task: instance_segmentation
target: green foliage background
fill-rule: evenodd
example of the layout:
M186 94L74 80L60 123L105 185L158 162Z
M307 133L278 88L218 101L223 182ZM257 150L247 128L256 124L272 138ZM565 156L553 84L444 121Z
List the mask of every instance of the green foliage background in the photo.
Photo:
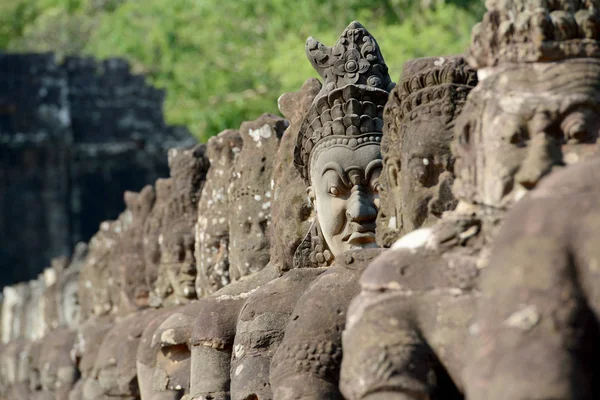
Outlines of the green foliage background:
M481 0L148 0L0 0L0 49L22 52L53 51L60 57L67 55L91 55L101 58L119 56L127 58L132 64L135 72L144 73L153 84L167 90L165 113L169 123L185 125L203 141L222 130L237 127L243 120L255 118L264 112L277 113L276 99L284 92L297 90L308 77L316 75L304 54L304 41L311 35L331 46L347 24L357 19L377 38L394 80L398 78L404 61L417 57L462 53L468 46L471 28L484 12Z

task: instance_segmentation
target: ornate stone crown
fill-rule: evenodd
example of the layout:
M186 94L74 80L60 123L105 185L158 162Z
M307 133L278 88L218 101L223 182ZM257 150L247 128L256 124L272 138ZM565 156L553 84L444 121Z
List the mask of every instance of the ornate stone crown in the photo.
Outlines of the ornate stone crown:
M391 98L386 109L392 108L394 102L398 105L398 113L390 121L398 125L405 119L414 120L421 115L443 116L448 124L460 112L468 94L477 83L476 71L467 65L463 57L459 56L441 57L422 58L408 61L404 64L402 77L398 85L390 94Z
M600 58L600 1L596 0L493 0L487 2L488 11L481 22L473 28L472 41L468 61L475 68L491 67L508 63L548 62L576 58L587 57Z
M381 141L383 125L383 109L393 86L387 68L376 41L364 27L357 22L352 22L345 30L332 49L311 38L307 39L306 53L313 66L323 79L324 84L304 119L296 144L294 154L294 163L307 183L310 183L310 159L324 149L335 145L356 147Z

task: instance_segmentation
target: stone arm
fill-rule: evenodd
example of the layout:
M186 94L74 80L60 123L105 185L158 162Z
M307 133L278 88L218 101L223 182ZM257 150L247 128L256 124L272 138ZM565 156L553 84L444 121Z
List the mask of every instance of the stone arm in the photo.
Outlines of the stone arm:
M386 399L405 400L421 400L430 399L430 389L433 385L432 379L435 375L432 366L432 353L416 329L416 323L411 316L410 303L401 293L373 293L364 291L354 299L348 311L348 320L343 336L344 355L341 368L340 389L346 399L357 400L361 399L368 400Z
M324 267L319 268L298 268L290 270L282 276L264 285L249 296L239 314L236 330L233 355L231 362L231 400L237 400L257 398L262 399L268 399L272 398L269 376L269 370L272 357L282 340L287 324L296 304L309 285L321 274L328 269Z
M280 400L321 399L342 399L338 386L342 354L341 341L341 334L345 324L346 310L352 298L358 291L358 278L362 270L348 268L336 260L337 265L320 276L306 291L300 298L290 318L281 344L276 351L271 364L270 378L274 399Z
M557 186L547 185L537 189L509 213L495 241L489 264L482 273L481 282L482 297L473 324L469 327L468 361L465 373L467 395L470 400L588 399L599 398L593 390L593 371L597 369L598 352L597 347L598 330L585 298L586 294L591 294L590 299L598 299L598 277L590 269L582 273L575 268L584 258L580 250L596 246L595 252L598 256L598 219L579 225L592 215L579 219L590 200L589 193L581 197L572 191L566 198L560 194L568 193L567 179ZM593 230L587 230L589 224L595 225ZM590 365L595 359L596 369Z
M175 314L174 309L157 309L152 311L153 317L145 327L139 342L137 350L136 367L138 383L141 398L151 400L171 400L180 395L176 392L157 391L154 386L158 383L155 379L155 372L158 355L161 350L161 344L159 340L153 341L154 334L164 321L168 319L171 314ZM189 303L188 305L180 307L176 310L178 311L183 308L192 307ZM158 337L163 336L159 333Z
M214 296L198 300L198 315L196 319L191 341L190 394L195 398L213 398L217 400L229 399L230 381L230 366L237 316L244 303L244 298L240 296L223 297Z
M248 296L264 284L278 277L279 273L276 267L269 265L258 272L226 286L209 297L198 300L196 308L197 315L195 319L190 341L191 351L190 397L194 399L201 399L210 397L216 400L224 400L230 398L230 372L233 342L235 337L237 319L240 311Z
M418 306L423 295L434 290L435 282L428 279L428 272L439 258L435 256L429 257L403 250L389 250L373 261L361 278L362 291L352 302L348 312L346 328L343 335L343 345L344 355L341 372L340 388L345 398L353 400L371 400L386 399L409 400L427 400L434 399L440 385L437 381L441 366L420 331L420 321L423 308ZM444 399L454 398L445 393Z

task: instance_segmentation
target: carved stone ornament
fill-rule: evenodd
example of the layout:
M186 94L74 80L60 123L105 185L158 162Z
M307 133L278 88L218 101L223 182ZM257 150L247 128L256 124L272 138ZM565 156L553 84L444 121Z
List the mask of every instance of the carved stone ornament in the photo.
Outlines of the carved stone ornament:
M575 58L600 58L600 2L596 0L493 0L487 2L488 11L481 22L473 28L472 42L468 57L470 64L477 68L492 67L508 63L549 62Z

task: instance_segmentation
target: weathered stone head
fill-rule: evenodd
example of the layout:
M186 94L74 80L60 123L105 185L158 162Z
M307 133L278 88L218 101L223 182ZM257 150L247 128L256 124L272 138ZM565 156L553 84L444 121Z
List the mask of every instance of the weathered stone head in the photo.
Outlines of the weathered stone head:
M346 29L334 47L330 48L312 38L308 39L306 47L308 58L324 80L323 87L315 99L305 118L295 149L295 163L308 187L307 192L317 216L316 234L321 233L323 239L317 239L314 233L312 258L319 264L326 264L339 254L348 250L375 247L375 226L377 211L379 207L379 179L382 167L380 148L383 124L383 109L393 85L389 77L385 63L375 40L364 27L357 22L353 22Z
M88 252L88 246L84 243L78 243L75 247L69 266L63 273L58 281L59 293L59 307L60 325L72 329L77 329L82 321L81 318L80 296L78 292L79 288L79 276Z
M120 236L120 221L105 221L100 224L100 230L90 239L88 253L83 264L79 277L78 291L79 295L79 303L81 307L81 321L86 320L91 317L108 314L112 309L113 304L109 291L113 281L112 272L110 268L111 255L115 248Z
M26 338L31 341L40 339L45 333L46 324L45 324L42 307L42 296L45 289L45 283L43 277L41 276L36 280L32 280L28 282L29 288L29 298L26 305L26 317L25 328Z
M62 279L69 264L69 259L63 256L52 259L48 274L54 274L54 277L50 278L42 296L41 302L42 302L41 306L47 331L50 330L56 329L61 326L60 289L61 289L60 280Z
M127 191L124 193L125 211L119 219L122 221L122 234L112 255L112 274L114 278L114 304L119 314L123 315L149 305L149 288L146 281L143 237L145 222L153 206L155 199L154 189L148 185L143 188L140 193Z
M2 343L9 343L10 341L18 339L22 330L21 326L25 324L21 319L25 305L26 297L26 285L23 283L15 285L3 287L2 318Z
M600 129L600 55L598 2L561 0L553 2L502 0L488 2L488 11L483 20L473 31L473 39L468 58L471 65L477 69L480 82L472 92L457 123L456 162L456 182L452 190L459 200L493 209L505 209L519 199L555 166L576 162L582 154L594 149Z
M264 114L256 120L242 123L240 130L243 142L243 146L235 165L231 183L228 191L230 206L229 210L230 220L229 224L230 240L229 248L230 264L230 279L234 281L253 272L259 271L269 263L269 248L270 242L268 232L271 219L272 181L273 162L278 149L280 140L288 124L286 120L269 114Z
M161 256L161 251L159 241L161 236L162 228L165 218L166 207L173 188L173 182L172 178L160 178L156 180L154 187L155 191L155 201L151 210L145 221L143 235L144 257L146 281L149 288L154 288L156 283Z
M378 218L378 235L382 244L387 248L399 237L420 227L431 225L446 211L455 207L456 201L452 193L454 159L450 150L455 119L460 114L469 92L477 83L476 71L468 66L461 56L417 58L405 63L399 83L392 91L384 112L385 123L382 150L384 163L382 205Z
M210 165L203 190L198 205L198 218L196 228L196 244L195 252L197 268L196 290L198 297L209 295L229 283L229 223L230 217L229 210L228 191L232 170L242 147L242 139L238 130L226 130L215 137L211 137L207 144L207 155Z
M169 154L169 163L172 182L172 190L165 209L159 237L160 253L160 266L155 288L155 296L164 304L183 304L196 297L195 281L196 277L196 263L194 255L195 231L195 225L197 218L197 206L209 166L209 161L205 156L206 146L201 144L189 149L170 149Z
M275 158L272 180L274 184L272 194L273 200L271 210L272 217L270 262L280 270L290 270L294 264L294 255L314 219L311 205L307 198L304 181L294 164L294 148L303 123L303 118L310 108L313 101L322 88L321 83L315 78L310 78L305 82L300 91L285 93L278 100L278 106L280 111L289 122L289 126L281 139L280 147Z

